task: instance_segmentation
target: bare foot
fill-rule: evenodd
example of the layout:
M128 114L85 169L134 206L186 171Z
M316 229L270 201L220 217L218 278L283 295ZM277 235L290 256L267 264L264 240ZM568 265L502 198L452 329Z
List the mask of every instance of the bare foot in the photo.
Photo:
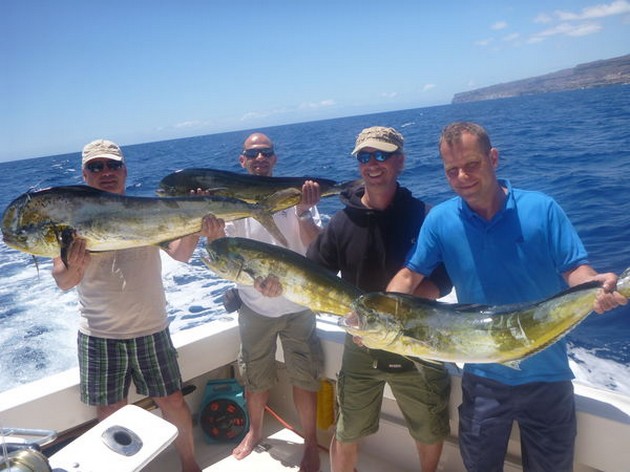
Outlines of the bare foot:
M254 449L260 440L260 437L257 437L253 432L251 428L239 445L233 449L232 454L238 461L248 456Z
M319 454L318 447L316 443L308 443L310 444L305 444L305 448L303 457L301 462L299 472L319 472L320 468L320 459Z

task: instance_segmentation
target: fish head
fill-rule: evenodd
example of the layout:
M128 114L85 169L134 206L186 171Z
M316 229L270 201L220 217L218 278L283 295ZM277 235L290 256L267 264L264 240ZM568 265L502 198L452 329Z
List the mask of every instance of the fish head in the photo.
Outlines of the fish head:
M53 257L58 255L60 251L59 236L62 230L49 221L43 214L30 208L30 197L28 193L19 197L7 206L2 217L1 229L4 243L9 247L31 254Z
M402 323L394 314L380 309L378 305L373 303L374 299L373 294L366 294L361 296L352 303L353 311L348 315L339 319L338 324L351 335L360 337L362 342L366 347L374 349L382 349L390 345L398 339L402 332Z
M219 238L210 242L206 245L208 256L203 258L204 263L216 274L221 277L234 282L249 285L253 285L253 278L245 269L245 258L235 250L230 243L231 238L225 237Z

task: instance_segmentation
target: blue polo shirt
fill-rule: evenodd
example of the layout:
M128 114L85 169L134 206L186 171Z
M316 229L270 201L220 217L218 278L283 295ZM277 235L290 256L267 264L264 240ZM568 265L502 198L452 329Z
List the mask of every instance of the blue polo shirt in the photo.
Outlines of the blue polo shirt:
M489 222L480 217L459 196L439 204L430 211L421 228L419 238L406 263L407 268L424 275L429 274L443 261L456 290L459 302L495 305L536 302L554 295L568 287L561 274L587 262L587 253L577 233L564 212L552 198L540 192L526 191L512 188L508 180L499 179L500 184L509 190L504 207ZM510 385L517 385L538 381L555 381L572 379L573 375L569 367L565 341L561 340L542 351L521 361L518 369L496 364L465 364L465 371Z

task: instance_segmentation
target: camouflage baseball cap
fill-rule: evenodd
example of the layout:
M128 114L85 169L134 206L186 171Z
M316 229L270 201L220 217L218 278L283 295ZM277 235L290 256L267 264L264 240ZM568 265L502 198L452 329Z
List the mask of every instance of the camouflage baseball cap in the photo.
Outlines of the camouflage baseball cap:
M403 148L404 139L402 135L392 127L373 126L362 130L360 134L357 136L354 149L351 154L353 155L360 151L361 149L369 147L386 152L392 152Z

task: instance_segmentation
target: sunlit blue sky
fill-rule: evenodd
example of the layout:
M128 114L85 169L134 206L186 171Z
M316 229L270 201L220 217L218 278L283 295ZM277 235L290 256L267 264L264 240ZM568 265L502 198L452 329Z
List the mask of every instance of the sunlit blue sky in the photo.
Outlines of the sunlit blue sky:
M123 145L328 118L445 104L458 92L552 72L586 62L620 56L630 52L630 0L449 0L433 1L311 0L224 1L200 0L0 0L0 161L79 151L87 141L105 136Z

